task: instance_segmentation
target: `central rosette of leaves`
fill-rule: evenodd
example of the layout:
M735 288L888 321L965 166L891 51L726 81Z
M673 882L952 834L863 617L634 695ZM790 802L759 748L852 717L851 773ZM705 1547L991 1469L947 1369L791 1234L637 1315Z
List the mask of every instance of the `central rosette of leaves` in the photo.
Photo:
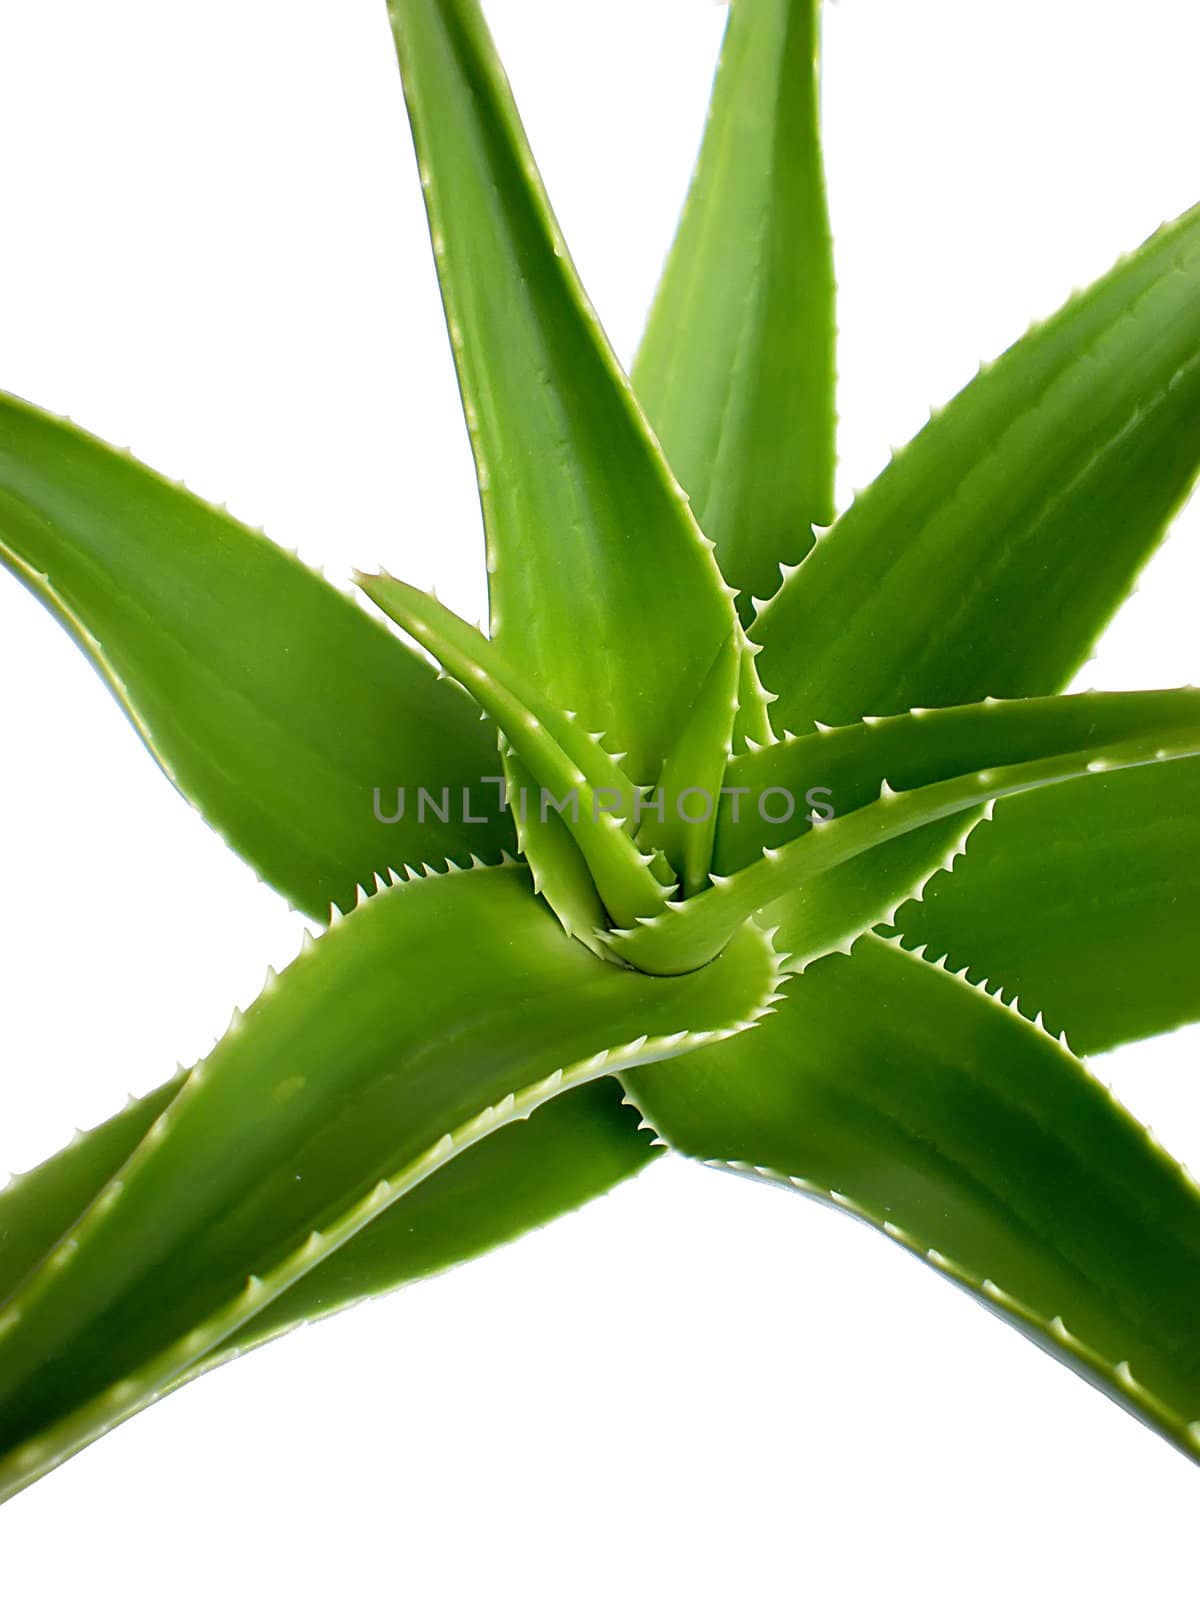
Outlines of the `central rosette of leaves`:
M715 959L744 925L774 916L783 962L794 970L852 940L910 896L953 850L965 827L999 797L1063 780L1188 753L1200 737L1200 694L1190 689L1138 695L1057 697L920 711L779 739L767 727L765 744L743 734L741 752L733 754L747 684L758 713L767 701L754 674L753 650L729 604L727 632L679 719L653 785L630 778L627 758L616 754L572 712L562 709L498 648L433 597L382 573L358 578L363 589L466 689L499 728L506 771L505 796L536 885L568 931L600 956L656 975L685 974Z

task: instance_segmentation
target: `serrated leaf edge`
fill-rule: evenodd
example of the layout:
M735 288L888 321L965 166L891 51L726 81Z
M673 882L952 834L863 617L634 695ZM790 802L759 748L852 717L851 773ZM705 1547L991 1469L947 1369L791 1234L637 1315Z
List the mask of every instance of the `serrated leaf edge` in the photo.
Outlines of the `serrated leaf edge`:
M491 1105L442 1135L422 1153L346 1209L338 1221L311 1235L278 1265L262 1275L250 1274L241 1293L151 1361L111 1386L50 1429L0 1459L0 1503L160 1397L175 1384L180 1375L383 1212L391 1204L489 1133L526 1118L554 1097L600 1077L671 1058L735 1036L754 1027L773 1010L780 993L780 970L770 935L759 930L771 958L768 981L756 1007L735 1023L716 1029L639 1037L562 1067ZM36 1276L64 1265L86 1234L88 1220L112 1207L122 1191L129 1163L99 1191L87 1213L45 1258ZM173 1101L147 1132L131 1159L166 1136L178 1101ZM31 1276L0 1312L0 1338L20 1320L22 1298ZM389 888L387 893L408 893L419 881L444 875L429 869ZM307 960L318 942L309 935L295 961ZM184 1090L203 1081L203 1060L191 1072ZM273 989L278 975L268 966L263 994ZM321 938L337 937L341 918ZM230 1029L240 1027L241 1013L235 1010Z
M1112 1362L1072 1334L1060 1314L1041 1312L1007 1292L990 1277L981 1277L843 1192L827 1188L796 1174L735 1159L689 1157L705 1167L765 1182L803 1194L868 1224L994 1309L1042 1334L1095 1374L1114 1396L1123 1395L1154 1419L1161 1431L1187 1455L1200 1461L1200 1418L1190 1419L1168 1408L1138 1381L1127 1358ZM1106 1083L1096 1078L1068 1046L1065 1034L1054 1035L1046 1028L1040 1012L1031 1020L1020 1009L1015 995L1005 1002L1002 985L991 986L986 978L975 983L943 963L925 961L921 952L903 949L907 958L941 968L951 978L1034 1029L1092 1084L1098 1087L1126 1120L1134 1126L1150 1150L1172 1168L1199 1197L1200 1183L1190 1169L1167 1150L1151 1129L1134 1116ZM640 1125L669 1150L676 1150L628 1093L625 1101L643 1116Z
M1003 451L1012 432L1038 415L1059 383L1069 381L1094 352L1094 347L1140 315L1144 302L1161 288L1161 281L1171 273L1184 271L1182 259L1164 265L1160 273L1086 344L1072 352L1064 368L1054 375L1033 401L1015 411L984 453L972 455L949 494L940 498L936 515L940 515L960 497L973 477ZM989 374L1027 339L1064 317L1097 286L1152 246L1164 242L1173 233L1185 234L1190 211L1159 225L1140 245L1117 256L1111 267L1092 284L1076 290L1047 316L1031 321L1023 335L992 359L981 359L967 388ZM847 508L822 535L836 534L845 522L850 510L880 482L957 398L956 394L940 406L930 406L929 422L902 446L891 449L889 463L867 487L856 492ZM821 543L821 535L802 561L787 569L781 564L781 584L769 597L750 599L755 612L751 633L763 622ZM1049 495L1030 526L1040 526L1050 508L1060 501L1076 479L1087 474L1125 435L1124 427L1091 455L1074 480ZM1140 402L1133 410L1131 421L1140 420L1157 407L1185 375L1200 367L1200 353L1172 371L1152 400Z

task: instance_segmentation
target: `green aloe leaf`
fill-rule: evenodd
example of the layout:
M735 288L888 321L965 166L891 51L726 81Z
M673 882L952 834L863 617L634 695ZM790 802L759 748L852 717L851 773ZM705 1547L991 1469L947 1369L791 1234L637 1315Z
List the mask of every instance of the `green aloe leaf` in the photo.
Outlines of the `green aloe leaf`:
M493 639L552 700L627 755L628 772L639 783L652 783L732 627L731 597L578 281L538 176L509 89L476 0L392 0L391 11L453 348L477 466L486 527Z
M738 705L734 725L734 748L742 752L750 748L771 742L774 736L770 716L770 707L776 697L764 688L756 668L756 656L762 648L749 640L739 620L737 634L740 653L739 666Z
M0 560L47 606L91 659L168 777L256 870L302 911L324 918L332 901L344 910L391 865L498 857L515 843L510 822L484 778L501 771L494 738L466 696L323 579L259 534L68 423L0 393ZM464 789L480 825L462 826Z
M618 763L573 717L559 710L493 644L431 596L386 574L359 575L359 585L376 603L434 655L494 719L522 765L536 780L532 790L521 786L508 802L520 819L533 809L539 821L548 820L552 810L561 815L589 870L597 891L617 923L628 925L638 916L655 914L677 886L667 863L656 877L653 856L640 850L631 836L636 816L636 791Z
M1112 719L1114 742L1091 704L1081 711L1065 700L1064 728L1052 714L1029 734L1029 749L1045 752L1011 764L961 770L953 776L903 790L883 781L877 800L817 825L777 846L766 846L756 860L727 877L714 877L712 889L684 903L668 903L658 918L639 918L639 926L608 935L613 948L644 972L686 972L715 955L743 921L794 895L778 912L790 961L801 966L863 929L863 908L856 896L834 892L814 898L811 886L840 867L896 839L960 814L976 812L980 804L1047 785L1200 753L1200 693L1182 689L1150 697L1159 704L1160 716L1147 716L1145 708L1121 708ZM885 875L866 921L882 918L892 889ZM1080 742L1090 717L1101 731L1095 743ZM1142 729L1136 736L1120 726L1125 720ZM813 913L819 905L833 921L825 922ZM1045 703L1029 702L1039 714ZM926 875L939 863L929 860Z
M707 886L717 826L718 800L726 767L732 753L743 644L738 633L733 634L717 658L665 762L654 795L642 798L647 809L636 839L645 848L661 850L681 879L686 896L698 893Z
M131 1098L123 1110L91 1130L78 1132L68 1146L30 1171L13 1177L0 1192L0 1306L74 1225L106 1184L110 1181L181 1089L187 1074L181 1073L140 1099Z
M541 1105L526 1120L510 1123L444 1165L271 1303L185 1375L183 1382L297 1326L486 1252L585 1203L642 1170L664 1151L614 1078L603 1078L584 1084Z
M455 1156L578 1084L752 1025L773 1003L778 967L768 942L752 929L720 962L687 979L663 984L599 961L571 940L532 895L527 871L509 865L421 878L371 898L314 943L266 990L186 1083L87 1212L0 1309L0 1492L10 1493L178 1382L307 1274Z
M566 1092L462 1153L398 1200L236 1331L232 1338L183 1372L176 1384L186 1382L215 1365L300 1325L465 1261L581 1205L643 1169L664 1147L654 1144L616 1080L607 1077ZM181 1074L92 1130L80 1134L61 1152L0 1190L0 1306L76 1224L125 1163L187 1079Z
M951 967L1003 986L1029 1016L1042 1011L1051 1030L1066 1032L1074 1048L1088 1054L1200 1020L1196 943L1200 917L1200 761L1188 760L1108 775L1073 790L1048 790L1003 802L989 827L978 829L954 871L933 876L920 901L903 906L894 922L906 946L923 946L929 959L947 958Z
M540 805L521 807L519 802L511 811L521 852L529 866L535 890L546 899L566 931L602 958L609 958L598 931L605 927L609 914L598 892L586 862L561 814L549 807L543 820ZM540 786L509 745L502 748L507 796L538 795Z
M779 563L797 563L813 545L811 526L833 520L834 429L834 274L820 142L818 73L819 0L733 0L700 157L680 224L633 369L635 387L731 583L747 596L767 596L779 585ZM747 597L743 621L753 616Z
M1006 766L1133 739L1192 734L1200 727L1200 690L1186 689L1137 692L1090 692L924 710L876 718L784 740L732 760L726 771L719 813L714 870L727 875L759 859L764 848L785 842L809 830L810 793L836 817L844 817L879 799L882 787L908 791L999 765Z
M868 934L850 956L829 956L789 983L778 1011L751 1035L697 1053L667 1069L648 1068L628 1074L631 1092L663 1136L692 1156L769 1178L867 1221L942 1272L1195 1458L1200 1451L1200 1190L1056 1039L966 982Z
M1199 207L1169 225L1041 327L1035 328L950 402L859 498L761 611L750 635L765 648L758 662L782 725L796 730L910 709L1051 692L1066 685L1154 549L1200 467L1200 211Z
M807 827L806 795L842 816L875 799L884 780L898 791L1003 761L1161 728L1184 727L1192 715L1193 691L1088 694L917 712L785 740L729 763L714 870L727 874L755 859L762 848ZM990 829L976 830L982 811L971 809L889 840L806 882L771 908L784 948L818 953L847 948L855 935L874 922L894 920L910 934L905 944L928 944L934 956L944 950L921 916L918 897L955 882L965 848L988 850L998 880L1013 885L1014 869L1003 860L1009 807L1028 811L1033 800L1022 796L1000 801L995 809L996 849L989 850ZM1025 881L1024 912L1029 921L1043 920L1068 945L1065 905L1093 907L1118 882L1113 911L1130 895L1131 829L1149 820L1144 805L1128 814L1129 833L1081 827L1079 822L1113 785L1134 784L1141 795L1156 781L1172 793L1191 768L1187 761L1091 778L1086 787L1046 788L1037 814L1045 817L1037 863ZM1168 917L1153 936L1160 990L1173 981L1178 1005L1195 1004L1186 955L1169 942L1172 930L1182 931L1183 916ZM797 799L797 819L789 826L764 826L754 801L777 789ZM1166 882L1189 869L1181 857L1172 868L1160 857L1156 879L1142 876L1143 923L1155 915L1146 893L1157 880L1160 903L1173 895ZM1007 973L982 959L1000 948L987 934L991 907L969 923L983 934L974 968L1000 981ZM1108 987L1108 1004L1117 1008L1140 992L1129 969ZM1113 966L1120 960L1121 931L1110 918L1107 931ZM1082 961L1075 970L1084 987L1099 976ZM1055 943L1044 955L1070 965L1075 960ZM955 947L967 949L964 903ZM1014 923L1009 930L1009 956L1022 937ZM1080 842L1094 834L1086 861L1080 856ZM1151 972L1148 942L1142 972ZM1051 872L1059 892L1047 894Z

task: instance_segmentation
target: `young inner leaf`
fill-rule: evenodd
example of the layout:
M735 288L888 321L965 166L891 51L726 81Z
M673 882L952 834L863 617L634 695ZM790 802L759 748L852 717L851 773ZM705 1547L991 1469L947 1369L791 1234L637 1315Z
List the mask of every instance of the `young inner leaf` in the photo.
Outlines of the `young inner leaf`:
M524 679L521 673L477 632L432 597L383 573L375 577L359 575L360 586L381 608L435 655L445 669L467 688L496 723L540 788L534 796L523 790L507 798L519 821L532 806L539 821L554 811L561 815L587 863L600 896L618 925L630 926L638 917L656 914L679 885L663 859L639 850L628 830L634 817L637 792L618 763L591 734Z

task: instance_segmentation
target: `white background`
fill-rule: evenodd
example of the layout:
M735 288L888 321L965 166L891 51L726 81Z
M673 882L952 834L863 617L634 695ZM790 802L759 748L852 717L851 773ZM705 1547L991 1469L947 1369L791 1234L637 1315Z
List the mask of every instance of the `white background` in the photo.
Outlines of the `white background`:
M1196 1468L883 1238L790 1196L671 1161L583 1213L482 1262L301 1334L207 1379L119 1430L0 1511L0 1588L14 1596L250 1593L581 1596L1122 1594L1184 1587L1195 1568ZM0 385L74 417L344 575L355 561L429 581L473 619L484 609L478 516L382 0L57 0L0 0ZM1165 0L840 0L827 15L827 132L840 281L843 496L1023 326L1200 195L1195 8ZM23 1169L198 1052L298 944L299 925L168 788L80 655L24 591L0 585L0 1169ZM703 0L495 0L488 7L569 243L622 358L630 357L694 154L724 12ZM1169 685L1198 677L1199 519L1192 508L1083 680L1106 687ZM1096 1063L1175 1152L1200 1166L1196 1031Z

